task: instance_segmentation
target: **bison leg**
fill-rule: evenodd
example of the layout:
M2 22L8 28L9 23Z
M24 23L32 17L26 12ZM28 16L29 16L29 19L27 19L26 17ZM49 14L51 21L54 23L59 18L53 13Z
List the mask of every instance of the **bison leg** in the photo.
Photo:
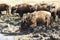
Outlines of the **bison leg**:
M50 17L46 17L46 21L45 26L48 27L50 23Z
M33 28L37 26L35 22L34 24L31 25L32 29Z
M9 15L9 9L6 10L6 15Z
M0 10L0 14L3 14L1 12Z
M52 12L51 14L53 14L51 16L53 17L53 21L57 20L56 19L56 12Z
M19 14L21 20L23 16L22 12L21 15L19 12Z
M0 18L2 14L0 10Z

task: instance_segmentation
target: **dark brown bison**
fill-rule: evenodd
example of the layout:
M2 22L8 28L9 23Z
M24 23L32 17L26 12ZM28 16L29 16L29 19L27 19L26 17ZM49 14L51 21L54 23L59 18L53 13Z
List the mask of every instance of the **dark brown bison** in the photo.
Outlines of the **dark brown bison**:
M6 11L7 15L9 12L9 5L5 4L0 4L0 10L0 14L3 14L1 12L4 11Z
M51 15L54 21L56 20L56 13L57 15L56 10L56 6L50 5L50 9Z
M24 3L23 4L19 4L13 7L12 6L11 12L12 14L17 13L20 15L21 18L25 12L26 13L30 12L30 13L34 11L34 7L31 5Z
M26 18L23 22L22 20L21 27L22 30L30 28L30 27L33 28L37 26L44 25L48 27L50 23L51 19L51 13L47 11L37 11L32 13L28 15L27 16Z
M57 9L56 13L58 17L59 19L60 17L60 7L58 8Z

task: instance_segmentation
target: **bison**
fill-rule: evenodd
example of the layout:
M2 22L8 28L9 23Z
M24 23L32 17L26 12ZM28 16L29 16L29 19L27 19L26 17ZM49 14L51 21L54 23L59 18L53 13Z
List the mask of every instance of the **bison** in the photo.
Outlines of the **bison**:
M27 15L27 16L21 23L21 28L22 30L26 29L30 29L31 28L32 29L37 26L40 26L45 25L47 28L49 26L51 19L51 13L47 11L37 11L32 13L31 13Z
M35 11L41 11L39 10L46 11L50 12L53 20L55 21L56 17L56 7L53 3L50 5L44 3L40 4L36 4L34 5ZM52 4L53 4L53 5L52 6Z
M3 14L1 12L4 11L6 11L7 15L9 12L9 5L2 3L1 5L0 3L0 14Z
M15 5L15 6L11 8L11 12L12 14L17 13L21 16L19 17L23 17L23 14L26 13L31 12L29 13L34 12L34 7L31 5L24 3L22 4Z
M39 10L46 11L47 11L51 13L52 19L54 21L56 21L56 13L57 15L56 10L57 10L55 5L54 4L53 2L51 5L49 5L45 3L40 4L42 3L39 4L36 4L34 5L35 11L41 11Z
M37 11L41 10L41 5L40 4L36 4L32 6L36 9L34 10Z
M60 7L58 7L56 11L56 21L59 21L60 17Z
M56 10L56 6L54 5L55 6L51 5L50 4L50 9L51 15L54 21L56 20L56 13L57 15Z
M59 19L60 17L60 8L57 8L57 11L56 12Z
M43 4L39 3L40 4L36 4L34 5L35 11L38 11L43 10L48 11L48 7L47 9L48 5L47 4Z

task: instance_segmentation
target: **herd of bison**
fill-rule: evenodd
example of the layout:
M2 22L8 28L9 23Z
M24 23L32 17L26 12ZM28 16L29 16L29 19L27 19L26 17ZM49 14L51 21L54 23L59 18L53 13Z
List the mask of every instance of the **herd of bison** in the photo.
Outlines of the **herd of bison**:
M31 5L26 3L20 4L16 4L18 5L12 6L10 9L10 5L5 4L1 3L3 4L0 4L0 16L1 18L2 11L6 11L6 15L8 15L10 13L9 10L11 10L11 13L13 15L15 14L13 13L18 13L21 20L22 20L21 23L21 30L25 30L28 29L32 30L38 26L43 26L44 24L45 27L49 27L49 25L50 25L57 20L59 20L55 17L59 16L57 17L60 18L60 9L58 7L57 9L55 5L50 5L43 3L38 3L40 4ZM24 19L23 16L25 13L26 15L26 17Z

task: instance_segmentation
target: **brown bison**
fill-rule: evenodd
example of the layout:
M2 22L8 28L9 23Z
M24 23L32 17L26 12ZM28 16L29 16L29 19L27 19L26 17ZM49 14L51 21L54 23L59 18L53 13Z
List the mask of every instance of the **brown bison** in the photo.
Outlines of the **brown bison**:
M41 5L40 4L36 4L32 6L36 9L34 10L37 11L41 10Z
M34 7L36 11L38 11L43 10L48 11L48 7L47 9L48 5L47 4L43 4L39 3L41 4L35 4Z
M51 13L52 19L54 22L56 18L56 7L53 3L50 5L49 5L45 3L39 3L41 4L36 4L34 5L35 11L41 11L39 10L46 11L47 11Z
M9 13L9 5L5 4L0 4L0 10L0 14L3 14L1 12L4 11L6 11L6 13Z
M56 13L57 15L56 10L56 6L53 4L55 3L53 3L49 5L45 3L39 3L41 4L36 4L34 5L35 11L41 11L39 10L46 11L47 11L51 13L52 19L54 22L56 19Z
M34 7L31 5L24 3L23 4L19 4L14 6L14 7L11 8L11 12L12 14L17 13L20 15L21 18L25 12L26 13L31 12L29 13L34 12Z
M56 7L53 2L51 5L44 4L40 4L42 5L42 10L49 11L50 12L53 19L55 22L56 16Z
M47 11L38 11L34 12L30 14L29 13L24 21L22 21L21 25L21 29L24 30L25 29L29 29L30 27L33 28L37 26L44 25L48 27L50 23L51 19L51 13Z

